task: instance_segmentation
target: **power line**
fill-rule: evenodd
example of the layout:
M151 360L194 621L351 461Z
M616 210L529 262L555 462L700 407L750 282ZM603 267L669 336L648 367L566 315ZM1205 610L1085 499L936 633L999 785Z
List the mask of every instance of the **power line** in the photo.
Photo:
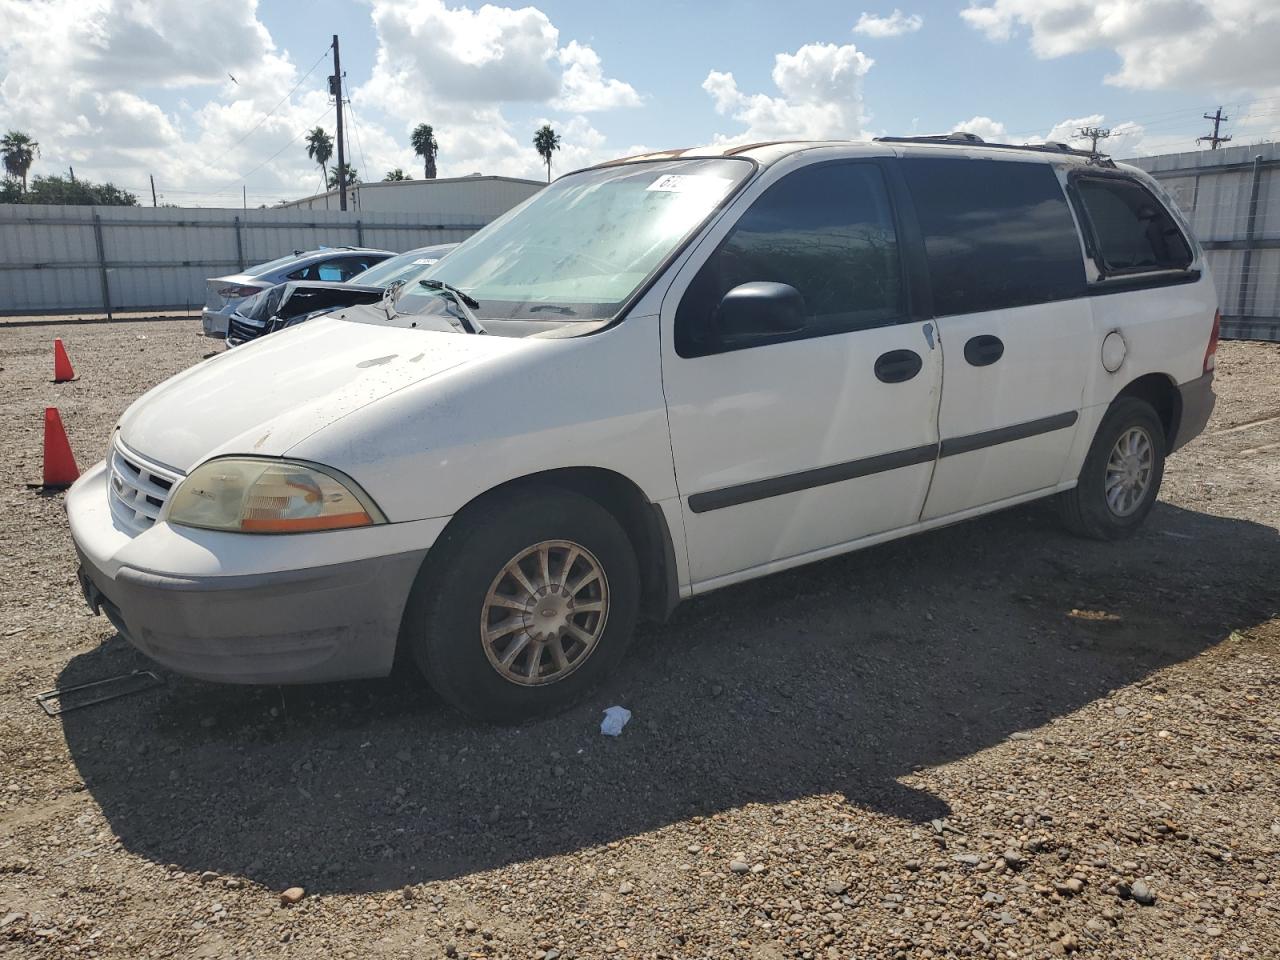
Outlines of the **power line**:
M362 144L357 119L350 100L347 100L347 108L350 114L352 123L352 127L355 133L357 145L361 160L361 166L365 167L366 176L369 176L370 172L367 165L366 158L363 152Z
M226 186L211 192L215 194L224 193L236 184L246 180L256 172L264 167L305 135L311 127L319 122L330 111L327 104L325 109L312 121L278 150L255 167L230 181Z
M251 129L226 149L231 149L243 142L250 136L292 96L326 57L331 47L326 47L323 53L293 87L267 114L263 115Z

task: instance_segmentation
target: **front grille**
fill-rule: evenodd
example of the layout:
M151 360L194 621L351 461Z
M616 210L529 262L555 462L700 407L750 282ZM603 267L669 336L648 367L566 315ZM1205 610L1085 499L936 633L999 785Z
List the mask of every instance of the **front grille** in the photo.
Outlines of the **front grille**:
M174 485L181 477L177 473L150 463L124 448L117 439L112 445L108 474L108 500L115 523L119 528L132 535L136 535L151 527L159 517Z

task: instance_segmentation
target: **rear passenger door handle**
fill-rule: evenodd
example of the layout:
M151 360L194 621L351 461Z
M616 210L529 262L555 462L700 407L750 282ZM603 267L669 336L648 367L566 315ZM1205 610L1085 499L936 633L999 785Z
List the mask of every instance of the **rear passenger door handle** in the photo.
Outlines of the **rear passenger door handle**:
M915 377L923 367L923 361L919 354L906 348L887 352L877 359L874 369L877 379L885 383L897 383L906 381Z
M1002 357L1004 350L1004 344L998 337L991 335L979 335L973 337L966 342L963 352L966 361L973 366L985 366L993 364Z

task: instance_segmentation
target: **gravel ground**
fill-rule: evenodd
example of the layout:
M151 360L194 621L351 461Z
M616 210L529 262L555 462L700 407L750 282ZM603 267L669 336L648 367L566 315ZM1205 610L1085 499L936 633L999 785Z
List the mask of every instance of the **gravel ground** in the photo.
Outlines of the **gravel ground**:
M80 601L60 498L25 488L40 475L40 408L57 403L83 467L102 454L111 424L134 395L212 350L193 322L0 330L0 956L128 957L825 958L1034 957L1277 957L1280 944L1280 346L1225 342L1219 354L1219 406L1208 433L1170 462L1161 503L1134 540L1108 545L1069 538L1042 503L737 587L682 605L670 625L646 628L617 677L580 709L518 730L477 727L446 711L412 678L292 689L217 687L166 674L161 688L50 720L31 701L36 692L147 665ZM50 339L63 336L81 380L52 385ZM619 739L599 735L600 709L618 702L635 713Z

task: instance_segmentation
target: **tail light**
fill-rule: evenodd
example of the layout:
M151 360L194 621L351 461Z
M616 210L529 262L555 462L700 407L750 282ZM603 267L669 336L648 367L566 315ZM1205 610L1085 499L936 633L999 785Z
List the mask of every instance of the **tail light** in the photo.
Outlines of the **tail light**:
M1209 340L1205 353L1202 370L1206 375L1215 369L1216 359L1215 359L1220 337L1221 317L1220 310L1216 310Z
M225 299L240 298L251 296L261 292L261 288L255 286L241 285L229 285L218 288L217 293Z

